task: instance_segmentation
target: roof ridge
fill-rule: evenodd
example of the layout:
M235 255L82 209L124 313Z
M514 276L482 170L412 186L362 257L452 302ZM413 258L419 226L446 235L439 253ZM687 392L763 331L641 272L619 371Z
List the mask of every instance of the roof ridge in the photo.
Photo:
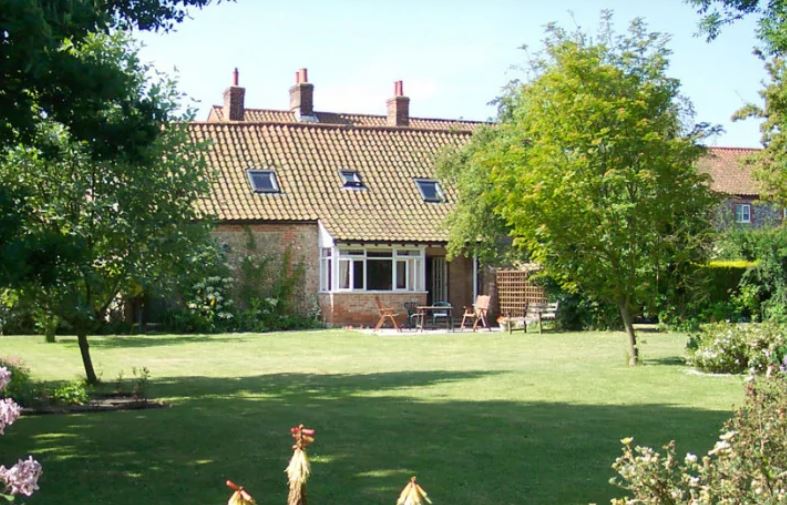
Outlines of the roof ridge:
M376 130L396 132L446 133L455 134L472 135L472 131L459 129L443 128L440 129L434 128L401 127L382 125L356 125L331 123L301 122L263 121L189 121L187 124L197 126L229 127L276 126L298 128L323 128L328 129L351 130L355 129L362 130Z
M708 149L726 150L743 151L759 151L763 149L762 147L750 147L728 146L704 146Z
M433 121L453 122L473 124L494 124L494 121L463 119L459 119L432 117L410 116L410 119ZM385 118L388 116L381 114L374 114L359 112L339 112L316 110L315 109L314 114L331 114L342 115L361 116L377 118ZM245 111L271 112L280 113L293 113L293 111L282 109L250 107L244 107ZM223 105L217 105L215 104L210 106L215 109L223 109Z

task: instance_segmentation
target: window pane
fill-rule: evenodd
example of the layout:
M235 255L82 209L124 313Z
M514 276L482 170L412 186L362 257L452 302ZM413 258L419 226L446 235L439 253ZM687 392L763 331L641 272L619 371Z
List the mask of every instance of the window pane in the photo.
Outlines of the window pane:
M340 289L350 289L350 265L351 261L347 260L339 260L339 280L338 285Z
M407 275L406 277L407 269L407 261L396 261L396 289L407 289Z
M248 171L249 176L253 190L257 192L278 192L279 190L274 171Z
M355 171L349 171L345 170L341 171L341 175L344 187L362 187L363 185L360 178L359 173Z
M735 209L735 216L736 222L741 223L748 223L751 221L750 204L736 204Z
M427 201L442 201L441 195L437 181L425 180L417 180L416 182L424 200Z
M393 262L390 260L371 260L367 260L367 270L368 278L367 289L372 290L392 290L392 268Z
M364 262L356 260L352 262L353 264L353 289L360 290L364 289L364 277L363 268Z
M320 286L321 290L326 291L330 291L332 286L331 287L332 277L332 261L328 258L323 258L321 261L321 279Z
M367 251L367 257L374 258L391 258L392 256L392 251Z

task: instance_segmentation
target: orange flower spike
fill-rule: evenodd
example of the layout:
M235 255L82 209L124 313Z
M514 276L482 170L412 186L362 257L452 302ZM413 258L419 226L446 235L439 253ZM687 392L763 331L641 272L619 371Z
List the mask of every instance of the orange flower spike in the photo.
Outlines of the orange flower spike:
M239 486L232 481L227 479L226 484L227 486L234 491L230 498L227 505L256 505L256 503L252 496L241 486Z

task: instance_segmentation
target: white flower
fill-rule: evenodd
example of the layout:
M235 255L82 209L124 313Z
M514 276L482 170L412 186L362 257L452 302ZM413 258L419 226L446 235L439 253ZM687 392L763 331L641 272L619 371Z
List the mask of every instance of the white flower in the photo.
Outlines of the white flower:
M717 441L714 447L708 454L710 455L714 455L718 453L723 452L730 448L730 444L728 442L724 441Z
M4 434L4 428L12 424L17 420L21 413L20 407L10 397L5 399L0 399L0 435Z
M722 440L727 441L733 438L737 433L737 432L733 430L725 433L720 436L721 441Z
M38 480L42 473L42 466L30 456L27 460L19 460L16 465L7 470L4 466L0 466L0 481L5 482L5 489L12 495L16 495L21 494L27 496L31 496L33 492L39 489L38 484Z
M684 460L686 464L695 464L697 461L697 456L691 453L687 453Z

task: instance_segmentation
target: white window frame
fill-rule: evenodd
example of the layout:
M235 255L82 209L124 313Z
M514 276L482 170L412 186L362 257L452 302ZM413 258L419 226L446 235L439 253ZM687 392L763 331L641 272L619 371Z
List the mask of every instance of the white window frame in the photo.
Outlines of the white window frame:
M425 246L406 246L384 247L343 245L339 246L335 245L329 248L320 248L320 292L392 293L410 293L425 292L425 279L426 261ZM387 252L391 254L392 273L391 290L375 290L367 289L369 281L367 263L369 259L368 252ZM354 262L362 262L364 282L362 288L354 288ZM397 288L397 267L400 262L405 263L405 288ZM348 287L342 287L341 280L341 262L348 262ZM330 286L326 286L326 268L331 272ZM371 261L383 261L378 258ZM331 251L327 257L327 249Z
M745 203L736 203L734 208L735 218L735 222L739 224L751 224L751 212L752 208L751 204ZM739 214L739 208L741 212Z

